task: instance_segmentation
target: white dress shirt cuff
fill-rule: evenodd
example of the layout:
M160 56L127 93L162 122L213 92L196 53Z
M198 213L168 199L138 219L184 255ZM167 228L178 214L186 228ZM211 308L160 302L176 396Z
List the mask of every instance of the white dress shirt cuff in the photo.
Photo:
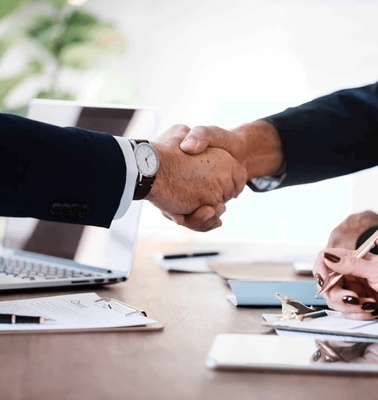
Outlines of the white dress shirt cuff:
M283 167L277 176L267 176L256 178L251 179L247 184L253 191L260 192L264 192L273 190L279 188L282 183L286 177L287 176L286 169L286 162Z
M130 205L134 195L135 187L136 182L138 174L134 153L131 145L129 140L125 138L121 137L114 136L120 146L125 158L126 168L126 182L123 194L117 211L113 219L118 219L122 217L126 212Z

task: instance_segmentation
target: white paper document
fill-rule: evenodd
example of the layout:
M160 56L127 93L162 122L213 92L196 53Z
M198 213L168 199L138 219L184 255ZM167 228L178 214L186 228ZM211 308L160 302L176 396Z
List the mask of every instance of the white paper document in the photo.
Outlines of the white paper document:
M109 306L109 302L104 301L95 293L82 293L76 294L8 301L4 301L0 302L0 313L5 314L12 314L44 317L49 320L39 324L29 324L25 323L13 324L0 324L0 332L21 331L78 330L84 330L123 327L130 327L143 326L156 323L156 321L146 317L140 311L128 306L116 302L114 307Z
M305 333L322 334L335 335L353 337L368 338L378 340L378 320L363 321L344 318L341 313L332 311L327 311L328 316L300 321L295 319L291 320L284 320L279 318L279 315L263 314L263 318L267 321L267 325L277 330L290 331Z

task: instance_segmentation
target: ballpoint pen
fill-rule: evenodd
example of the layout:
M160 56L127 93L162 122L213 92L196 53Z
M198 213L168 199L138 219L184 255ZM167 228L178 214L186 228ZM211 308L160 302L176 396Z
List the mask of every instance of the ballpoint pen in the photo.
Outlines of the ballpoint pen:
M51 319L43 318L45 317L35 316L27 316L11 314L0 314L0 324L8 324L29 323L34 323L38 324L42 323L46 321L52 321Z
M206 257L219 255L219 252L215 251L211 251L207 252L201 252L187 253L173 254L163 255L163 259L167 259L165 260L172 259L180 259L184 258L201 257Z
M356 251L355 249L354 256L356 258L361 258L365 256L372 248L376 246L378 239L378 230L376 230ZM333 271L329 275L329 280L328 284L318 290L317 294L318 296L323 294L328 290L334 286L341 278L344 275Z

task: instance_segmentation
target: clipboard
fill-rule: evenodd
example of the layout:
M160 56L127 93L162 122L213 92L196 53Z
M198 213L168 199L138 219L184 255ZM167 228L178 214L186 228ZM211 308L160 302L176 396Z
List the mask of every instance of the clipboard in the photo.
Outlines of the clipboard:
M124 332L143 331L158 331L163 329L162 325L156 321L148 317L145 311L117 300L105 297L103 298L94 293L81 293L74 294L37 298L5 301L0 302L0 313L8 313L22 315L41 316L47 319L46 323L36 324L0 324L0 334L47 333L105 332L109 332L120 331Z

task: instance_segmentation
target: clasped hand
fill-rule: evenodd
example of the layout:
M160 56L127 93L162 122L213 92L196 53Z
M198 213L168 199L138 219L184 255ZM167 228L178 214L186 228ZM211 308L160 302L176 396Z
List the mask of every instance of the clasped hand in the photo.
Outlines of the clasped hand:
M198 231L207 231L221 226L220 216L225 210L225 203L232 198L237 197L244 188L247 182L253 178L280 174L285 163L281 140L276 128L267 121L259 120L241 126L230 131L216 126L198 126L191 129L184 125L176 125L169 129L155 145L162 160L162 166L159 171L153 188L147 198L163 211L163 215L179 224Z
M189 155L183 152L179 146L186 136L190 129L184 125L175 125L162 135L154 145L159 154L161 165L153 187L146 199L159 208L165 216L179 224L184 225L196 230L205 231L221 225L220 216L225 210L225 203L239 195L243 190L247 180L247 173L243 165L223 149L213 147L205 149L198 154ZM195 223L191 223L193 220L192 216L195 211Z

